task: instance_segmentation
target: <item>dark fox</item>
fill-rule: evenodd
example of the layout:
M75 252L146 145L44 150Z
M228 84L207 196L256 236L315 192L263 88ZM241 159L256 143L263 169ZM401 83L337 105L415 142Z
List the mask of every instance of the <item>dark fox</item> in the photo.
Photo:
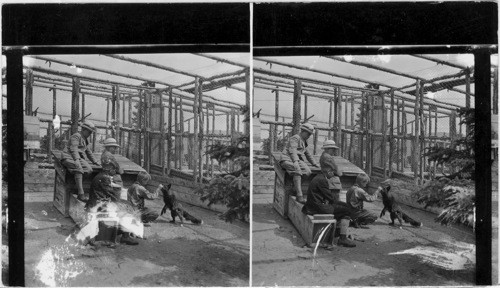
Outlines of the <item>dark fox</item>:
M396 201L393 195L388 191L392 188L389 186L380 190L383 201L384 207L380 214L380 219L384 216L386 211L389 211L392 222L390 225L395 225L395 219L397 218L401 227L403 221L415 227L420 227L424 225L422 223L409 217L406 213L404 213L400 205Z
M182 225L184 223L184 219L188 220L195 224L199 224L199 225L203 224L203 221L191 215L185 211L181 203L178 202L174 193L170 189L172 184L168 184L162 187L161 190L163 194L164 206L161 211L162 216L168 208L171 212L172 219L169 223L175 223L175 219L178 215Z

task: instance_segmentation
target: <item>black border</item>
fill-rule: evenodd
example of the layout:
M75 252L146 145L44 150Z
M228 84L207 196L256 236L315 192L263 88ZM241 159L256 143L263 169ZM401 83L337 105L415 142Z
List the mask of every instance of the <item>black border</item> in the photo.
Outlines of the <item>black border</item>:
M8 95L23 95L22 64L22 55L43 54L166 53L229 52L250 53L250 3L226 3L208 4L203 4L6 4L2 6L3 52L7 59L7 87ZM7 97L8 176L9 238L9 286L25 286L24 237L24 192L23 138L22 134L23 124L23 97L12 97Z

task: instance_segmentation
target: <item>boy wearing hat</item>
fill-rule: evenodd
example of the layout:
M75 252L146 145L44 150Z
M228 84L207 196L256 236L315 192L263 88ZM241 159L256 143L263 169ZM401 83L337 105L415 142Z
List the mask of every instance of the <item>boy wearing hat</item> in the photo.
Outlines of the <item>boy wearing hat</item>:
M114 155L119 147L118 143L117 142L114 138L109 138L105 139L103 144L105 149L102 154L101 157L101 163L107 159L110 159L115 162L117 166L116 169L116 173L113 177L113 182L121 186L122 188L123 184L123 183L122 179L120 175L124 173L123 169L120 167L115 158ZM121 191L121 187L115 188L115 192L119 195Z
M159 217L159 213L145 207L145 199L152 200L158 198L159 192L163 186L159 186L154 193L149 192L145 187L150 180L151 180L151 176L145 171L141 171L137 176L137 180L128 190L127 195L127 199L130 203L136 212L140 213L142 221L145 223L151 222L155 220Z
M346 201L349 206L357 211L355 220L353 218L353 226L357 228L361 225L367 225L372 223L376 221L377 215L366 210L363 206L364 201L369 202L375 201L378 197L378 190L372 195L368 194L363 188L366 188L370 180L369 176L365 174L358 174L354 185L348 189L346 196Z
M309 123L305 123L300 126L300 133L292 136L289 140L283 151L279 162L280 166L293 176L293 180L296 191L297 201L301 203L305 203L301 186L301 176L304 175L308 176L312 173L305 161L306 158L314 167L320 167L318 165L307 149L307 140L314 132L314 126Z
M88 139L93 132L95 132L95 127L93 123L89 121L84 121L81 125L81 132L77 132L71 136L66 148L63 152L61 164L66 167L70 173L74 175L78 193L77 199L86 202L88 199L84 192L83 185L83 173L92 173L92 169L87 160L96 165L99 165L93 155L89 147L89 143Z
M115 202L119 200L115 192L115 188L120 187L113 182L113 177L116 173L116 167L119 165L113 159L107 158L101 161L102 171L95 176L91 184L90 190L89 197L86 207L93 207L99 202L106 201L110 201Z
M328 179L329 185L329 189L333 191L334 197L334 201L340 201L340 192L342 188L341 182L338 176L342 176L343 174L341 170L337 165L333 156L336 155L339 148L333 140L326 140L324 143L322 148L324 151L320 157L320 167L329 167L333 170L334 176Z

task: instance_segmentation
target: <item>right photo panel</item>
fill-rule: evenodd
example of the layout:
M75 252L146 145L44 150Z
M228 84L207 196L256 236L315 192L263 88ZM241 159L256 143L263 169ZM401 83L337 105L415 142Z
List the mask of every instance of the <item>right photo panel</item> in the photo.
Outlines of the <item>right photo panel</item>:
M476 277L475 195L474 116L474 54L401 54L397 55L323 55L254 57L253 179L252 282L254 286L379 286L474 285ZM497 70L494 66L491 83L492 99L497 99ZM498 54L491 54L491 63L498 63Z

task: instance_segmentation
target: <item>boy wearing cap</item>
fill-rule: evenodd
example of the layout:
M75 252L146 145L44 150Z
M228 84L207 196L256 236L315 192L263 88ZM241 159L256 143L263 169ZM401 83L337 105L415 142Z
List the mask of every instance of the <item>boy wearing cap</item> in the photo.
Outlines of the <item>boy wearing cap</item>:
M301 203L305 203L301 186L301 176L304 175L308 176L312 173L305 161L306 158L314 167L320 167L318 165L307 149L307 140L314 132L314 126L309 123L305 123L300 126L300 133L292 136L289 140L283 151L279 162L280 166L293 176L293 180L296 191L297 201Z
M354 185L348 189L346 196L346 201L349 206L357 211L356 216L357 216L353 221L353 226L357 228L361 225L367 225L372 223L376 221L377 215L368 211L364 209L363 205L364 201L369 202L375 201L378 197L378 190L372 195L368 194L363 188L366 188L370 180L369 176L365 174L358 174Z
M116 167L119 165L112 159L107 158L101 161L102 171L95 176L91 184L90 188L89 199L87 203L86 207L93 207L99 202L106 201L110 201L115 202L119 200L119 194L118 198L115 192L115 188L120 187L113 182L113 177L116 173Z
M99 165L93 155L89 147L88 137L95 131L95 127L93 123L89 121L84 121L81 125L81 132L78 132L72 135L64 152L63 150L61 164L67 168L70 173L74 175L78 193L77 199L86 202L88 199L84 192L83 185L83 173L92 173L92 169L87 160L96 165Z
M321 166L321 173L315 176L309 185L307 201L303 207L302 212L309 215L320 214L333 214L335 219L339 222L340 237L336 245L348 247L356 247L355 243L347 238L350 220L355 216L355 210L349 208L347 204L343 202L335 200L333 192L329 187L329 179L335 176L333 168L329 166Z
M159 213L145 207L145 203L144 199L152 200L157 198L162 186L158 187L154 193L149 192L145 187L150 180L151 180L151 176L145 171L140 171L137 177L137 181L128 189L127 198L130 203L135 210L141 214L141 218L144 223L147 223L155 220L159 217Z
M334 176L328 179L329 185L329 189L332 190L334 197L334 201L340 201L340 192L342 188L341 182L338 176L342 176L343 174L341 170L336 163L334 157L332 157L336 155L339 148L333 140L326 140L324 143L322 148L324 151L320 157L320 167L329 167L333 170Z

